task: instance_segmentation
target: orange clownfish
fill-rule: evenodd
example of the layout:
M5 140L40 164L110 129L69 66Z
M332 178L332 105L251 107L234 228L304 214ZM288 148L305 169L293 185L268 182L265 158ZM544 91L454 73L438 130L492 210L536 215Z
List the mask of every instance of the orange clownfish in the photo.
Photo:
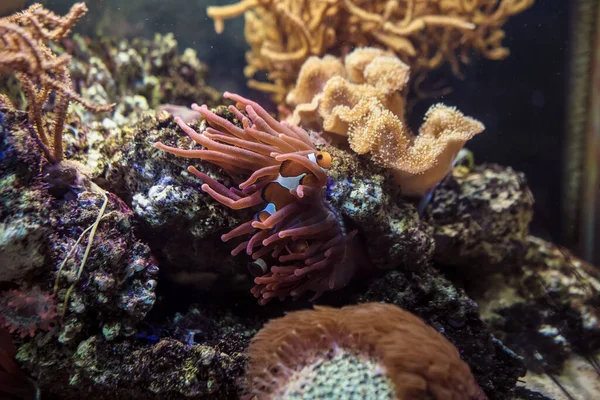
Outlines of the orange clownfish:
M294 197L289 191L296 189L299 185L314 186L318 183L315 175L309 171L302 165L291 160L286 160L280 165L279 172L277 179L267 184L262 190L261 196L267 204L265 208L257 214L257 220L263 222L277 211L294 201ZM307 155L308 159L321 167L322 171L327 171L331 167L332 157L328 152L315 152Z

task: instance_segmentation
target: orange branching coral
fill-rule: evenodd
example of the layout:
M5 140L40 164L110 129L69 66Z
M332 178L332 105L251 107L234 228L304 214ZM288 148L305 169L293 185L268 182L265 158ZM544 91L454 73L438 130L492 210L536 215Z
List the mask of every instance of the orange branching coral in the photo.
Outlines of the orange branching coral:
M277 103L281 103L291 88L304 61L312 55L336 54L342 55L353 47L366 46L377 46L394 52L412 68L414 74L421 75L440 66L443 62L449 62L455 74L459 74L460 64L468 62L470 53L473 49L492 59L502 59L508 55L508 50L501 45L504 34L501 28L508 18L521 12L532 5L535 0L285 0L243 0L238 3L226 6L208 7L207 13L215 22L215 30L220 33L224 28L224 20L236 17L244 13L246 21L245 35L251 49L247 54L248 65L245 70L251 87L270 92ZM269 82L259 82L252 79L258 71L267 71Z
M317 306L314 310L295 311L281 318L269 321L252 340L248 350L249 360L247 371L249 390L260 399L300 398L294 395L310 390L311 398L326 398L318 394L327 393L334 388L341 398L349 398L351 394L359 394L355 398L366 398L368 393L375 398L420 399L485 400L486 396L478 386L466 363L462 361L456 348L438 332L414 315L391 304L368 303L337 309ZM361 372L358 380L353 380L356 371Z
M331 156L325 152L319 152L311 142L307 132L290 124L278 122L256 103L234 94L225 93L223 97L236 101L239 108L228 107L243 127L238 126L212 112L207 107L191 106L211 124L203 133L197 133L178 117L175 121L191 139L204 147L200 150L186 150L168 146L159 142L155 147L180 156L205 160L221 167L235 177L242 176L244 180L235 188L228 188L191 166L188 170L203 181L202 189L221 204L235 210L259 207L255 217L222 236L223 241L244 238L231 253L235 256L243 251L253 259L248 268L255 277L252 293L264 304L276 297L282 300L287 296L298 297L308 291L315 291L314 300L326 290L337 289L345 285L353 275L355 263L351 255L350 241L356 232L346 232L341 220L325 200L326 171L331 167Z
M47 45L49 41L55 41L65 38L79 19L88 11L84 3L75 3L68 14L63 17L58 16L52 12L43 8L40 4L35 4L22 12L0 19L0 73L15 72L22 86L27 100L30 119L35 128L35 133L48 160L58 164L63 158L62 135L70 100L79 103L92 112L110 111L115 105L98 106L88 103L70 88L72 84L68 71L69 55L56 56ZM56 94L53 107L54 113L54 125L48 133L41 113L50 101L52 92ZM8 103L8 98L4 97L1 103Z
M409 67L391 53L376 48L358 48L346 57L344 63L331 56L309 58L300 72L296 87L287 97L288 104L295 109L290 119L292 123L347 137L350 147L358 154L370 153L376 162L391 170L405 195L423 195L448 174L459 151L467 141L484 129L483 124L464 115L454 108L438 104L432 107L427 113L417 136L413 135L405 122L405 98L409 72Z

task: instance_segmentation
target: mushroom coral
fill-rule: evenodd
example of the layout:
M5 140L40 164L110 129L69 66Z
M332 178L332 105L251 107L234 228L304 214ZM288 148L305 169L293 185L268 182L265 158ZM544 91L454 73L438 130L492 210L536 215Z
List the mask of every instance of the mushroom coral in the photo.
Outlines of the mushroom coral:
M328 153L318 151L312 143L307 132L290 124L278 122L256 103L237 95L225 92L224 97L235 101L239 109L234 106L229 107L239 125L212 112L205 106L192 105L193 109L200 113L210 125L201 133L196 132L178 117L174 120L192 140L201 145L202 149L186 150L156 143L156 147L179 156L202 159L221 167L234 178L243 177L237 188L228 188L192 166L187 169L203 181L202 189L220 203L235 210L257 207L255 218L244 223L222 236L223 241L244 238L231 252L234 256L244 251L253 258L248 268L255 277L252 292L262 305L276 297L282 300L289 295L296 298L308 291L315 292L313 300L327 290L337 289L345 285L353 275L355 266L350 245L356 232L346 232L341 218L325 199L326 172L332 161Z
M244 71L251 87L271 93L275 102L281 103L293 85L301 66L307 58L313 55L335 54L342 55L349 49L361 46L372 45L392 51L410 65L415 74L422 75L448 61L456 75L460 75L460 63L467 63L473 49L492 59L504 59L508 54L508 50L501 45L505 33L501 28L508 18L523 11L532 5L534 0L309 0L243 0L233 5L208 7L207 13L215 22L215 29L219 34L224 28L224 20L236 17L245 13L245 35L251 49L246 56L248 64ZM260 71L267 71L268 82L261 82L251 79Z
M283 317L269 321L253 338L248 349L249 362L247 367L246 376L249 393L261 399L307 399L330 398L333 393L335 398L361 399L365 398L390 399L483 400L487 398L476 382L468 366L461 358L457 350L448 340L418 317L394 305L378 303L367 303L340 308L317 307L313 310L294 311Z
M424 195L449 173L458 153L467 141L484 129L483 123L465 116L455 108L439 104L432 106L426 114L418 135L413 135L405 121L406 85L409 79L409 67L393 54L376 48L358 48L345 57L344 63L335 57L330 56L309 58L300 71L296 86L287 97L287 103L295 109L290 118L291 123L347 137L350 147L358 154L370 154L377 163L389 169L405 195Z

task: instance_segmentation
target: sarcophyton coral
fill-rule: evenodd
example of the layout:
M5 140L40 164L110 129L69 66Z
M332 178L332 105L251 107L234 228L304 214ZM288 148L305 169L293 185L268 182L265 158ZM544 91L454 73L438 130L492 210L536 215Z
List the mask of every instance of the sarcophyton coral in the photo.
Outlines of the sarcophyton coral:
M434 105L426 114L417 136L413 135L405 122L405 105L406 87L409 77L409 67L393 54L376 48L359 48L346 56L344 62L331 56L309 58L301 69L295 89L287 96L287 102L295 109L290 122L347 137L350 147L358 154L370 153L376 162L391 170L403 193L409 195L423 195L448 174L459 151L467 141L485 129L482 123L464 115L454 108L439 104Z
M532 6L533 0L330 0L244 0L232 5L208 8L207 14L215 20L215 30L220 33L224 28L224 20L245 14L246 23L245 34L251 49L247 54L248 65L243 73L251 79L260 71L267 71L269 83L249 79L249 86L271 93L276 102L281 103L291 88L304 61L311 55L337 54L342 55L355 47L372 45L393 51L412 68L414 74L421 75L448 62L455 74L459 74L460 64L468 62L471 50L476 50L491 59L502 59L508 55L508 50L501 45L504 33L501 27L508 18Z
M248 350L247 382L251 393L261 399L311 399L334 398L357 399L446 399L482 400L487 398L477 384L466 363L462 361L456 348L438 332L414 315L391 304L367 303L338 309L317 306L314 310L297 311L269 322L252 340Z
M347 232L340 217L325 200L326 170L330 168L332 160L330 155L315 148L306 131L292 125L278 122L256 103L239 96L225 92L224 97L237 102L237 107L228 107L241 127L201 106L193 105L193 109L202 114L211 126L198 134L178 117L174 121L203 149L186 150L168 146L158 141L156 147L180 156L203 159L221 167L239 182L238 188L228 188L191 166L187 169L203 181L202 189L220 203L235 210L260 207L254 219L246 222L221 237L223 241L246 237L232 252L233 256L245 251L253 260L249 265L250 272L255 276L253 293L263 305L275 297L282 299L288 296L297 297L308 291L315 291L314 299L327 290L337 289L345 285L353 274L355 266L350 245L355 232Z

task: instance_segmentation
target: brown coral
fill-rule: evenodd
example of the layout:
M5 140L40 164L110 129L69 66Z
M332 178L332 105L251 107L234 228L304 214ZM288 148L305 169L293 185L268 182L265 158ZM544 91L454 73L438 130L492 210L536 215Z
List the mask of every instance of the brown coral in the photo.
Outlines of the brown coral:
M71 89L72 84L68 70L70 59L68 55L56 56L47 45L50 41L55 41L65 38L79 19L88 11L84 3L75 3L68 14L61 17L44 8L38 3L19 13L0 19L0 73L12 72L17 74L27 100L30 119L35 128L36 137L47 159L53 163L59 163L63 158L62 135L70 101L78 102L91 112L110 111L115 105L101 106L90 104ZM54 116L53 127L48 131L43 120L42 112L51 100L53 92L56 96L53 104ZM3 97L1 103L8 103L7 97Z
M464 115L454 108L438 104L432 107L427 113L417 136L412 134L405 123L406 86L409 76L409 67L391 53L376 48L358 48L345 57L344 63L330 56L309 58L302 68L295 88L287 97L287 102L295 109L289 120L295 124L347 137L350 147L358 154L370 153L376 162L391 170L405 195L423 195L448 174L459 151L467 141L485 128L482 123ZM330 77L326 82L322 82L326 77Z
M328 386L336 387L348 385L347 374L366 365L374 366L365 370L367 377L360 380L361 390L368 392L373 385L379 393L391 385L397 399L486 399L471 373L466 363L462 361L456 348L438 332L414 315L391 304L368 303L337 309L317 306L314 310L295 311L279 319L272 320L254 337L248 349L249 361L247 376L253 394L262 399L290 398L289 394L301 387L312 390L310 398L320 398L318 391ZM340 367L344 362L350 364L348 368Z
M247 54L247 66L244 73L249 79L249 86L271 93L276 103L281 103L291 88L304 61L312 55L336 54L342 55L353 47L372 45L392 51L409 64L415 74L419 76L448 62L456 75L460 74L460 63L468 62L470 52L474 49L490 59L502 59L508 55L508 50L501 45L504 34L501 28L508 18L521 12L532 5L533 0L329 0L243 0L236 4L219 7L207 7L208 16L214 19L216 32L224 30L224 20L245 14L246 23L245 34L251 49ZM268 82L260 82L252 79L258 71L268 71Z

